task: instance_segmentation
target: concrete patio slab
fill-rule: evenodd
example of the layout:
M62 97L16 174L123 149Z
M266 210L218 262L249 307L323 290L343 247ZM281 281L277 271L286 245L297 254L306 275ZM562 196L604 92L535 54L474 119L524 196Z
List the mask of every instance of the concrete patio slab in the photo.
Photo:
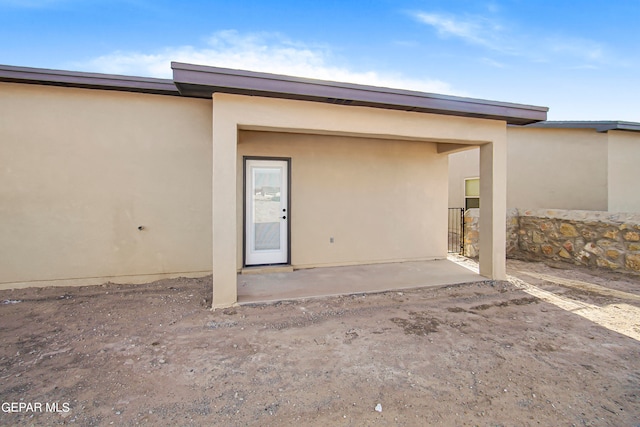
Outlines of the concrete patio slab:
M291 272L285 272L238 276L238 304L244 304L268 302L359 293L367 293L423 287L447 285L485 280L485 278L447 259L439 260L391 263L338 267L328 267L298 270Z

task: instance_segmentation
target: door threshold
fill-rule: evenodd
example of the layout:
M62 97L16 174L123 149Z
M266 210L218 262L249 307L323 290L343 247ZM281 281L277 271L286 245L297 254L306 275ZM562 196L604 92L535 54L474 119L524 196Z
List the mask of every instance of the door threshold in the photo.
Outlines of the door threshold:
M264 266L251 266L242 268L241 273L242 275L253 274L258 274L281 273L287 273L295 271L291 265L266 265Z

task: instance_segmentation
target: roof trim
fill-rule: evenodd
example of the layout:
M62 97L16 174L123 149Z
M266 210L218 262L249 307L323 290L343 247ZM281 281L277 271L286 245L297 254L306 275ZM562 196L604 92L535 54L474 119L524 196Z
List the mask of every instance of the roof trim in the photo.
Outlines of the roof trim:
M180 96L172 80L145 77L141 77L70 71L0 65L0 81L70 87L136 92Z
M213 93L218 92L320 102L344 105L359 106L489 119L505 121L509 124L524 125L546 120L548 108L544 107L493 101L412 91L288 76L256 72L172 62L174 82L180 92L184 96L210 99Z
M108 90L203 98L210 98L216 92L320 102L343 105L359 106L497 120L502 120L513 125L525 125L546 120L548 108L544 107L477 99L371 86L230 69L172 62L174 80L107 74L0 65L0 82L9 82Z
M636 122L620 121L543 121L541 122L535 123L528 125L528 127L549 128L583 129L593 129L599 132L606 132L612 130L616 130L640 132L640 123Z

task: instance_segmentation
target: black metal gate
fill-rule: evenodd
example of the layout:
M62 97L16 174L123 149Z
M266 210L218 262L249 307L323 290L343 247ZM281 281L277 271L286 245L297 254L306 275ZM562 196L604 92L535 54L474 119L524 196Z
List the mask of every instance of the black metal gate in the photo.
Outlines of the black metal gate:
M448 253L454 253L464 255L464 208L448 208Z

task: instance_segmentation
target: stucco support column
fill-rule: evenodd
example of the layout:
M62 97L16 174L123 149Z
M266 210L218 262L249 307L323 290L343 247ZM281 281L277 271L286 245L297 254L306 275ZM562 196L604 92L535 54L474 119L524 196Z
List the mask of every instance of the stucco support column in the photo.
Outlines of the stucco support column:
M212 202L213 274L213 286L212 309L218 308L229 307L237 302L237 252L236 187L237 129L235 121L230 119L225 112L224 103L215 101L217 96L213 95L213 134L212 148L213 158L212 189L213 193Z
M506 279L506 185L507 151L506 124L503 130L497 134L495 139L491 143L480 145L480 200L479 237L479 254L480 274L490 279L501 280Z

